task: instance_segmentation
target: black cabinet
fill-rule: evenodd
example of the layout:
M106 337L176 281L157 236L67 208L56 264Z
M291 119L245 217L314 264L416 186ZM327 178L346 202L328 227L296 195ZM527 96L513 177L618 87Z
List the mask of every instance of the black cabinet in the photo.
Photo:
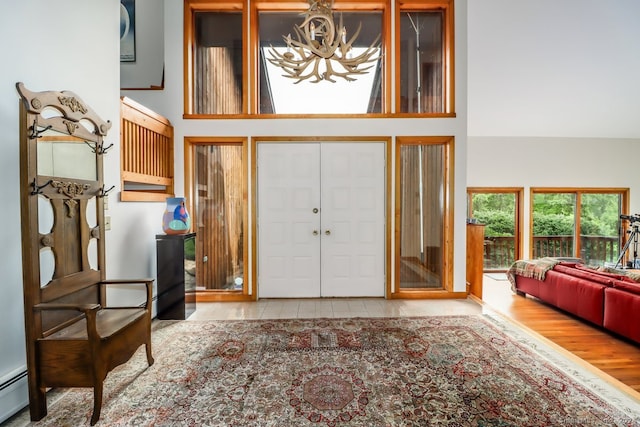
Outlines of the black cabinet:
M195 295L196 290L195 275L195 233L177 235L156 235L157 251L157 319L177 319L184 320L195 311L196 306Z

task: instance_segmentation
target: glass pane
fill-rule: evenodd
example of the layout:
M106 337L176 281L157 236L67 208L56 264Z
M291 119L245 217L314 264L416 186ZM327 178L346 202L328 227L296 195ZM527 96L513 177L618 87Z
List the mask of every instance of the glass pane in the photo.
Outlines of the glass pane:
M507 270L515 260L516 242L516 193L476 193L472 195L470 217L485 225L485 247L484 270Z
M243 110L243 61L242 12L196 12L195 17L195 48L193 61L194 65L194 102L193 109L195 114L241 114Z
M404 145L400 151L400 211L401 218L400 243L400 288L443 288L443 244L444 224L445 162L445 151L443 145Z
M580 257L586 264L602 266L606 263L616 262L620 251L620 224L621 194L593 194L589 193L581 195L580 238ZM630 256L629 261L633 260L633 248L626 254Z
M353 76L354 81L348 81L335 75L328 76L335 82L325 81L327 68L325 59L314 57L301 72L302 82L297 78L286 77L287 73L281 68L271 63L269 59L277 58L278 54L294 54L286 47L285 37L296 38L295 28L302 23L303 18L299 12L280 13L270 12L260 12L259 17L260 56L259 73L259 114L355 114L378 113L382 111L382 87L380 50L376 49L376 54L372 56L372 62L364 67L371 66L365 73ZM347 56L354 58L366 51L381 33L382 27L382 14L378 12L337 12L333 14L337 25L341 19L346 31L346 41L361 28ZM329 64L336 73L345 72L344 68L332 59Z
M533 197L533 258L550 257L575 257L574 234L575 224L576 193L535 193Z
M198 237L196 241L198 254L196 272L199 289L218 290L242 290L244 281L243 237L244 229L244 184L242 145L200 145L195 148L196 164L196 232Z
M429 113L444 112L444 86L443 25L444 13L440 11L420 12L406 12L400 14L400 99L399 112L408 113Z

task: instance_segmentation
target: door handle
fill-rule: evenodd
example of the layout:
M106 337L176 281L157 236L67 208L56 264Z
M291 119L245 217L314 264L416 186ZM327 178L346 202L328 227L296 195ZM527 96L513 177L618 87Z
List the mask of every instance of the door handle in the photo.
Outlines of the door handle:
M319 209L317 208L313 208L312 212L315 214L319 212Z
M312 234L315 236L317 236L319 234L318 230L313 230Z
M325 232L325 235L331 235L331 231L327 229Z

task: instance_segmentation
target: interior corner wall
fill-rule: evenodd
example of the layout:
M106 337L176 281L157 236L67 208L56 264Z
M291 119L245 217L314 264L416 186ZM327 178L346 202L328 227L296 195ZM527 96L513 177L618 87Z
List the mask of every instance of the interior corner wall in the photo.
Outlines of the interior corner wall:
M135 0L135 19L133 23L135 30L135 61L120 63L121 88L136 88L140 89L161 88L163 84L164 68L164 0Z

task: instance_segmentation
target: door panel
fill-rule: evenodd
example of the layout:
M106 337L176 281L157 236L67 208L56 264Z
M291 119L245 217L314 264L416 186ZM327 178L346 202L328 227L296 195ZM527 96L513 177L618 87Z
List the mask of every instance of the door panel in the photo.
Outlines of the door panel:
M324 143L321 148L322 204L321 226L322 231L321 270L321 296L384 296L385 219L384 215L385 197L385 143L342 143Z
M320 191L319 144L293 143L258 144L258 228L259 250L258 254L259 294L260 298L279 297L320 297L320 269L318 261L320 256L319 233L315 236L313 232L319 230L320 215L312 211L320 208Z

